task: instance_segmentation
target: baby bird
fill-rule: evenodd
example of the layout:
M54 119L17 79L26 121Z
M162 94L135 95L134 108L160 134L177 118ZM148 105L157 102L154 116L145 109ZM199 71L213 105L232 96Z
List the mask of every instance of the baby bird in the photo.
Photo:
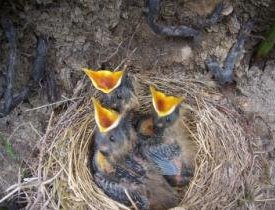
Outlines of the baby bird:
M167 180L172 186L183 186L189 183L193 175L194 166L195 146L193 141L189 137L186 129L181 119L179 119L180 115L180 106L183 100L181 97L170 96L157 90L152 86L150 86L151 96L152 94L153 111L152 116L146 117L138 124L138 131L145 140L139 142L140 152L150 161L156 165Z
M135 95L134 87L129 77L125 71L121 71L99 70L97 71L85 68L84 67L84 71L88 76L91 80L93 85L99 92L99 98L102 103L107 107L109 107L119 112L130 110L138 105L138 101Z
M122 203L127 206L135 205L138 209L145 210L162 210L174 207L179 203L178 196L174 189L170 187L164 178L159 173L156 168L153 167L135 154L134 147L137 141L137 136L127 118L113 110L103 107L97 100L93 99L93 103L95 108L95 117L97 128L94 137L95 144L92 165L93 174L95 182L104 192L108 196L117 201Z

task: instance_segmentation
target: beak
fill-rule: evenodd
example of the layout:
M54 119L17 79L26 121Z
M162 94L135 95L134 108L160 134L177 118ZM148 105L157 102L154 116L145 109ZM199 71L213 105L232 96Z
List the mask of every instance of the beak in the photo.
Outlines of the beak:
M121 115L115 111L111 109L108 109L102 106L100 102L94 98L92 99L93 103L95 112L95 120L97 125L101 133L107 132L116 127L117 127L120 121L121 117Z
M175 109L176 107L180 105L184 98L183 97L179 97L167 95L164 93L155 89L155 87L151 86L150 87L151 94L152 96L152 100L154 108L157 113L159 117L163 117L168 115L172 113Z
M99 168L100 168L105 171L110 172L112 170L111 167L111 166L108 161L106 157L102 152L98 151L96 154L96 162Z
M101 145L99 150L106 158L109 154L109 146L107 145L103 145L102 147Z
M91 80L95 88L107 94L114 90L116 88L121 84L122 78L124 74L124 71L117 71L113 72L109 70L103 70L95 71L87 68L83 68L83 70L88 76Z

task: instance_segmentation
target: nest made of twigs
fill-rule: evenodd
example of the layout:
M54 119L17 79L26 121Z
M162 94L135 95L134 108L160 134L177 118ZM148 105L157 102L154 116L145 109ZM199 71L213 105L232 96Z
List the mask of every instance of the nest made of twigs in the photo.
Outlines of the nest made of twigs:
M189 114L192 118L192 122L186 118L186 126L197 146L196 164L195 175L187 189L182 192L182 200L179 206L189 209L208 209L233 208L237 206L245 196L245 184L249 181L253 162L248 139L244 131L239 115L233 110L223 105L219 105L218 100L221 96L206 84L196 80L184 79L169 79L166 75L164 79L136 74L134 77L137 85L137 95L140 101L141 109L148 110L151 105L150 96L148 90L148 84L154 84L159 88L171 93L185 96L188 103ZM33 176L10 188L10 193L7 197L18 192L24 193L29 200L28 209L80 209L105 209L109 210L127 208L109 198L98 188L94 182L88 166L91 141L95 125L93 115L93 110L90 99L93 94L93 88L89 88L90 92L89 96L79 98L71 103L64 113L51 117L47 131L41 141L40 157L37 169Z

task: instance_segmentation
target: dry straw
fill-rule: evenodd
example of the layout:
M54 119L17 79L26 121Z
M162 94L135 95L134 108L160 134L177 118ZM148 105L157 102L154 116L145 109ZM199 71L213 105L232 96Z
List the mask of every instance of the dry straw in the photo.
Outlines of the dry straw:
M239 115L230 108L219 104L220 95L209 85L196 80L184 79L170 79L167 75L165 79L143 75L134 75L137 86L137 94L144 111L149 110L151 103L148 91L148 84L154 84L159 88L171 93L185 96L188 105L183 108L187 110L184 121L188 130L198 147L195 175L191 183L187 189L182 190L182 201L180 205L183 209L209 209L234 208L242 202L246 195L245 188L246 182L250 181L251 171L253 164L252 154L247 136L244 132ZM90 95L85 95L78 91L75 96L81 98L70 103L65 112L51 117L47 131L40 144L40 156L37 169L31 177L9 188L5 199L19 193L24 194L29 201L29 205L25 209L104 209L111 210L128 208L108 198L94 183L88 167L90 147L92 143L92 136L94 128L93 112L90 99L93 94L92 88L88 84ZM88 87L81 85L77 90L83 90Z

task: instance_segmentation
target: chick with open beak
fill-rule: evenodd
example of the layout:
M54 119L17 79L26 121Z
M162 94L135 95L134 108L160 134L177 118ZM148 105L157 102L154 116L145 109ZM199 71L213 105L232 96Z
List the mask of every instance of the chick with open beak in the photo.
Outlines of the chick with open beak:
M92 162L91 166L95 183L111 198L128 206L135 205L138 209L147 210L162 210L174 207L178 204L178 196L174 189L172 189L157 169L137 156L134 148L137 141L137 136L126 116L128 115L123 116L115 111L102 106L99 101L93 99L93 102L95 110L95 119L97 126L97 128L93 137L95 144Z
M172 186L183 186L189 183L192 177L193 177L194 167L195 146L193 141L189 137L187 130L180 116L180 106L184 98L167 95L164 93L151 86L150 89L152 97L153 111L151 115L144 118L139 124L137 129L139 133L143 138L143 140L139 142L140 152L151 162L160 169L161 173Z
M134 87L129 75L127 75L125 71L96 70L98 71L85 68L84 67L84 71L88 76L92 82L93 86L99 91L99 98L102 103L106 106L116 110L120 112L130 110L138 105L138 101L135 95Z

